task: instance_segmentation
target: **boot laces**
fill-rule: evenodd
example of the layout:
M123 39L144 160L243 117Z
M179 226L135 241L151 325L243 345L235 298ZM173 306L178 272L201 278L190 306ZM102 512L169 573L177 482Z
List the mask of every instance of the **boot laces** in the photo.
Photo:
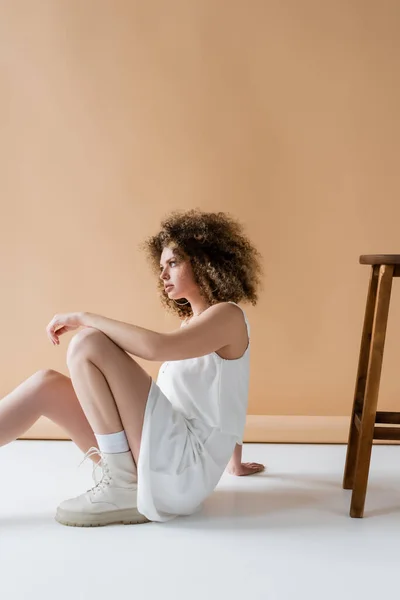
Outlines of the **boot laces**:
M106 488L110 485L112 479L110 471L104 455L99 449L95 447L91 447L86 453L83 459L78 467L79 467L89 458L96 454L100 456L100 460L97 464L93 461L92 477L94 481L95 486L86 491L88 491L95 495ZM97 469L100 467L102 470L102 474L101 479L97 479Z

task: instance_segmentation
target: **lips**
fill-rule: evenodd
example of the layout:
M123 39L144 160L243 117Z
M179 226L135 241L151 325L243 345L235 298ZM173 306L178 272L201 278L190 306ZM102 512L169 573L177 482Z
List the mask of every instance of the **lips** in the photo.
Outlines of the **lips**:
M167 290L172 288L173 286L173 284L170 284L166 285L164 289L165 289L166 292Z

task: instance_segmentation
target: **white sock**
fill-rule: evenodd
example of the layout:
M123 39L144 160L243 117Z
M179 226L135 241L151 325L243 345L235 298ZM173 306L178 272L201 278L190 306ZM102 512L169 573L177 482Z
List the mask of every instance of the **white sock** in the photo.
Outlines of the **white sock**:
M126 452L130 450L129 444L124 430L116 433L110 434L95 434L99 449L102 452L111 454L117 453L121 453Z

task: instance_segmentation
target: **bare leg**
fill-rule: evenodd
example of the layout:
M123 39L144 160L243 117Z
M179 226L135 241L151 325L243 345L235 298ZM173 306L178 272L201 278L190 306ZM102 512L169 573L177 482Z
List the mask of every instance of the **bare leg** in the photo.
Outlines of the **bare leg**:
M142 369L140 365L103 333L95 329L84 329L77 333L71 341L68 349L67 360L74 388L87 419L96 434L106 434L115 433L124 429L128 440L133 457L137 464L139 454L144 414L151 383L151 377Z
M56 371L50 370L41 370L34 374L24 381L0 401L0 447L16 439L28 430L37 420L41 415L45 416L64 429L81 450L85 452L92 446L96 446L96 439L77 398L70 378ZM94 455L93 460L98 463L99 457Z
M0 401L0 447L16 439L28 430L41 416L45 416L64 429L81 450L85 452L97 443L92 427L89 423L86 414L96 423L96 433L113 433L124 428L121 418L127 421L126 432L134 458L138 458L144 412L151 381L150 376L132 359L108 338L96 330L82 330L73 339L68 350L68 361L71 371L74 375L74 383L66 376L54 370L46 369L37 372L24 381ZM83 410L74 388L78 390L82 398ZM103 367L111 383L111 389L105 376L101 371ZM118 409L111 390L115 391L118 401ZM95 454L92 458L96 463L100 458Z

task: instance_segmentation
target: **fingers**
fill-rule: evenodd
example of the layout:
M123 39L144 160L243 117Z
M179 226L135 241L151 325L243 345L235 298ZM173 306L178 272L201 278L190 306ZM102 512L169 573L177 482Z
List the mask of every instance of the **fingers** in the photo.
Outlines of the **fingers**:
M53 344L53 345L57 345L59 344L59 340L56 334L54 333L50 333L48 336L50 340Z
M55 337L53 328L49 325L46 329L47 335L51 342L54 344L56 343L56 337Z
M65 327L62 327L56 331L56 333L58 337L62 335L68 331L67 327L63 326Z
M235 467L230 467L228 464L227 470L229 474L239 476L247 476L255 474L261 472L265 470L265 465L258 463L243 463L239 466Z
M257 463L244 463L244 466L253 472L261 472L265 470L265 466L263 464Z
M58 335L55 334L56 330L59 325L58 321L56 317L54 317L50 322L46 328L46 331L49 338L53 345L58 345L59 343Z

